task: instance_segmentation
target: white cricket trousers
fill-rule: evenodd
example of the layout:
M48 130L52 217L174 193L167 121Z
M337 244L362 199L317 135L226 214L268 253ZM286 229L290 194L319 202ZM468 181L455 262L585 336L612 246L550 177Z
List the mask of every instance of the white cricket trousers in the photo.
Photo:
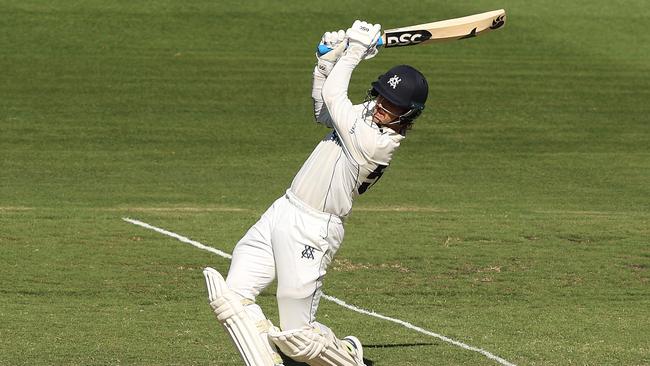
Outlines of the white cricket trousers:
M343 224L340 217L315 210L302 202L288 189L286 194L278 199L274 203L248 231L237 244L233 252L233 258L226 282L231 289L242 297L253 301L277 277L277 300L282 331L314 326L316 312L322 292L322 281L328 266L343 240L344 232Z

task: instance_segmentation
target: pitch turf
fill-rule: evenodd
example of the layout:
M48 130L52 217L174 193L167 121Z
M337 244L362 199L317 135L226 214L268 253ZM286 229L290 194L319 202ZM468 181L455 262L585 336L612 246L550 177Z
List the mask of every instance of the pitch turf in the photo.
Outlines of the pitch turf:
M208 264L226 272L228 261L121 220L127 215L227 251L286 186L325 130L311 123L310 80L315 45L323 31L346 26L358 17L379 22L388 28L460 16L503 7L508 10L508 25L497 32L463 42L382 51L378 57L362 64L353 76L350 97L360 101L370 81L394 63L411 63L430 78L431 92L428 107L381 182L360 198L347 226L346 240L324 283L327 294L486 350L518 365L649 365L650 159L650 38L645 28L650 22L650 10L645 1L608 2L518 1L402 2L376 1L358 6L340 0L317 4L217 1L90 1L0 1L0 365L241 365L231 345L209 311L200 270ZM340 335L355 334L367 344L366 357L378 365L493 365L497 362L425 335L322 302L318 317ZM273 320L278 320L272 290L259 299Z

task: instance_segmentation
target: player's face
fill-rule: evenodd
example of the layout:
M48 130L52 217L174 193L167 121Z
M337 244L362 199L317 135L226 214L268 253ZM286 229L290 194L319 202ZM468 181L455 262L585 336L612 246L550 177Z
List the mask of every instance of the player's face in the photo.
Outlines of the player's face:
M405 109L396 106L386 99L381 96L377 96L375 109L373 115L373 121L379 125L386 125L398 119L400 115L404 114L406 111Z

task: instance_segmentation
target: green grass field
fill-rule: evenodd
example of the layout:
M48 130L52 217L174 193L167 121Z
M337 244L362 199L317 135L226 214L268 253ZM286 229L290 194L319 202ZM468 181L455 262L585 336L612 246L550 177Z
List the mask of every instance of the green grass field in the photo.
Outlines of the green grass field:
M138 219L229 252L242 234L285 188L326 130L312 122L310 91L315 46L323 31L348 27L355 18L364 18L390 28L506 8L509 22L503 29L476 39L438 45L386 50L358 67L351 84L350 97L359 102L372 79L396 63L408 63L422 70L431 85L429 104L380 183L357 201L342 247L325 280L325 292L360 307L394 317L488 351L516 365L650 365L650 32L650 8L645 0L573 2L516 0L369 2L358 4L337 0L319 4L257 1L123 1L0 0L0 343L0 365L241 365L235 350L208 308L201 270L208 265L227 272L228 261L165 236L124 222L123 217ZM318 317L340 335L355 334L366 344L365 356L377 365L499 365L483 355L322 301ZM272 288L258 300L273 320L278 321Z

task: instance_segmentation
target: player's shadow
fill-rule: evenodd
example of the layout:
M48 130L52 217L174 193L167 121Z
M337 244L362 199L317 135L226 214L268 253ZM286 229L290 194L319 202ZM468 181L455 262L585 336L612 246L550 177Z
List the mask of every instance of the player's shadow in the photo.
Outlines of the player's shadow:
M386 348L407 347L411 347L428 346L435 345L435 343L404 343L400 344L373 344L363 345L364 348ZM282 354L280 354L282 357L284 366L309 366L305 363L303 363L294 361ZM364 364L367 366L373 366L374 362L364 357Z
M436 343L404 343L400 344L364 344L363 347L366 348L391 348L406 347L410 347L429 346L436 345Z

